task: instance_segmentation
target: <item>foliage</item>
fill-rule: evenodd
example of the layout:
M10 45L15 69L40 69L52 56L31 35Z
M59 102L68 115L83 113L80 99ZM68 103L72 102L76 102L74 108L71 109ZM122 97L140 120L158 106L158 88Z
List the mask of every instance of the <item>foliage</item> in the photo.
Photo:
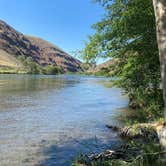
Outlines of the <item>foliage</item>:
M124 158L106 159L108 160L103 159L91 162L91 166L151 166L156 165L165 166L165 160L166 150L162 149L162 148L156 141L150 140L149 140L145 143L144 141L144 143L140 140L133 140L135 141L131 141L127 144L128 146L128 148L124 155L126 156ZM80 162L81 163L86 163L86 161L87 159L82 156L81 155L73 165L76 166L81 166ZM163 161L162 159L163 157ZM88 164L86 165L88 166Z
M24 68L20 68L8 67L0 67L0 74L26 74L27 72Z
M18 60L20 60L25 67L27 71L27 73L32 74L41 74L42 72L42 67L33 60L32 57L25 57L24 55L20 55L18 58Z
M62 69L60 67L51 65L49 65L45 67L45 74L58 74L63 73Z
M152 121L152 122L161 117L163 117L163 102L161 86L160 66L158 52L155 24L155 18L153 8L152 0L94 0L105 8L105 14L102 20L94 25L92 26L96 31L96 33L88 38L88 42L85 43L85 47L81 54L84 58L85 62L93 63L100 57L110 57L118 60L114 65L109 68L112 72L104 70L112 74L110 75L120 79L115 80L114 84L124 89L129 98L129 111L124 113L121 118L126 124L130 125ZM148 139L149 135L143 140L134 139L130 146L134 149L134 152L140 152L131 154L131 151L126 152L129 156L128 160L119 159L98 161L92 165L99 166L138 166L165 165L166 161L161 160L165 158L166 152L151 138Z
M93 67L94 66L90 63L82 63L81 66L81 68L84 70L82 71L86 71Z
M95 35L90 36L88 40L82 53L86 62L94 62L97 58L102 57L110 57L117 58L118 62L111 68L113 77L114 76L121 78L116 81L116 85L124 88L130 99L130 106L136 109L137 108L149 107L153 103L154 103L161 107L159 109L161 110L163 106L162 93L160 86L161 81L160 74L160 66L158 54L156 35L155 24L155 18L153 9L152 0L96 0L96 2L100 3L105 9L105 17L99 22L92 26L96 31Z
M63 73L63 71L60 67L51 65L47 65L46 67L43 67L35 62L31 57L27 57L27 58L24 56L22 55L17 58L20 60L27 70L28 73L31 74L58 74Z
M108 67L102 67L99 71L95 72L95 75L98 76L107 76L105 77L110 76L110 68Z

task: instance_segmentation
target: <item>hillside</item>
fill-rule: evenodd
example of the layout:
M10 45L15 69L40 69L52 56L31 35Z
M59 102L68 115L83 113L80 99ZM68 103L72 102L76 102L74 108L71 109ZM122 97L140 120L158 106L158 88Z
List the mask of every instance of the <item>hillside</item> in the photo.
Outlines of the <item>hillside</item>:
M35 37L27 36L17 31L13 28L3 21L0 20L0 66L15 67L22 65L18 62L17 57L23 54L26 58L30 57L32 58L34 62L35 62L43 67L50 65L56 66L62 68L64 72L75 72L79 70L80 70L80 66L81 62L68 54L56 46L42 39Z
M3 67L7 67L5 66L12 67L16 67L14 68L21 67L22 67L21 63L13 56L5 51L4 50L0 50L0 66Z
M115 65L118 61L118 59L112 59L108 61L103 63L96 66L94 66L90 68L86 71L88 74L92 74L105 75L105 74L108 75L112 73L112 69L113 65Z
M38 56L38 60L37 58L38 63L45 66L45 65L49 65L53 64L61 67L66 71L76 72L79 68L80 70L80 61L79 61L68 54L66 53L62 50L56 46L40 38L30 36L26 36L32 44L39 48L38 51L40 56Z

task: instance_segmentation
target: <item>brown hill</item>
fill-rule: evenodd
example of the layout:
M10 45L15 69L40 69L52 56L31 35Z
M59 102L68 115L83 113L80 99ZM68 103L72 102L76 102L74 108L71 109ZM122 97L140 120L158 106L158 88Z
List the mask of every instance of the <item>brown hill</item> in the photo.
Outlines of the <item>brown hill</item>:
M61 67L64 71L76 72L76 71L80 70L80 66L81 62L78 60L74 58L56 46L42 39L34 37L24 35L13 28L3 21L0 20L0 50L4 50L0 52L5 52L9 55L11 55L15 57L22 55L26 56L27 57L32 57L33 60L37 63L43 66L52 65ZM3 63L5 58L4 58L6 54L0 55L0 59L2 56L3 56ZM0 64L1 67L3 64ZM7 64L8 62L4 63ZM1 58L0 62L1 63Z
M103 63L96 66L95 68L95 72L98 72L104 68L107 68L113 64L114 64L114 60L110 60L108 61Z
M118 59L112 59L108 61L103 63L96 66L91 67L87 72L90 73L94 73L94 74L99 72L105 69L108 69L113 65L118 62ZM108 71L111 72L111 71L112 70Z

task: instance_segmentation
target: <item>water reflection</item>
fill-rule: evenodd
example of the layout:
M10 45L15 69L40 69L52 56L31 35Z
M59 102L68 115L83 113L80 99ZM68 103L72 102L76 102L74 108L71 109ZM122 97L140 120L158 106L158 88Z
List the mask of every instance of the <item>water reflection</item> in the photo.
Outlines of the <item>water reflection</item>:
M54 76L49 76L31 75L1 75L0 78L0 92L1 94L5 93L18 92L29 92L53 89L55 90L56 89L64 88L67 86L74 86L75 83L79 83L79 80L70 79L67 77L64 79L60 77Z

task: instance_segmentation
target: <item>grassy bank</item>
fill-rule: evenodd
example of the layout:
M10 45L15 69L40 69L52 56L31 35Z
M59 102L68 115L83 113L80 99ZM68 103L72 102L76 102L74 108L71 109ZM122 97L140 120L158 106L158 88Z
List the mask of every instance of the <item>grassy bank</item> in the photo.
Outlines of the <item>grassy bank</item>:
M7 67L0 67L0 74L26 74L29 72L27 70L23 68L19 68Z

